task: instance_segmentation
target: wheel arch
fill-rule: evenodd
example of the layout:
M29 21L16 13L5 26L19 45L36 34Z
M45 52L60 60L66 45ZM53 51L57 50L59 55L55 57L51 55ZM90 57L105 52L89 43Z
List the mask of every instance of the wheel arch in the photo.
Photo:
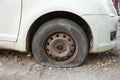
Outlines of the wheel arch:
M93 40L91 29L87 22L85 20L79 16L75 14L70 12L60 11L54 11L56 12L51 12L43 15L43 16L40 17L35 21L34 22L29 29L27 34L26 45L26 50L31 52L33 50L31 49L32 41L33 37L38 28L47 21L52 20L50 19L60 18L64 18L69 19L75 22L79 25L81 26L81 27L84 31L87 37L89 44L89 49L90 49L92 38Z

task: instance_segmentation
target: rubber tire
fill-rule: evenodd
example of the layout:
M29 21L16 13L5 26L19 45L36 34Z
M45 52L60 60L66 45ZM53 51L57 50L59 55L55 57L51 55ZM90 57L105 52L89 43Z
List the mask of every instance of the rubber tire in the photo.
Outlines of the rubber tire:
M80 26L74 22L70 20L62 18L56 18L58 19L49 20L49 21L45 23L41 26L39 28L36 32L33 38L32 45L32 51L33 55L38 63L40 64L42 63L44 65L56 67L73 67L78 66L82 64L86 58L88 54L88 41L86 36L84 32ZM44 48L45 48L45 41L47 40L48 36L56 32L61 32L61 31L69 34L75 37L76 40L78 45L78 49L77 56L70 62L66 64L59 64L51 63L46 55L46 53L44 52L46 52Z

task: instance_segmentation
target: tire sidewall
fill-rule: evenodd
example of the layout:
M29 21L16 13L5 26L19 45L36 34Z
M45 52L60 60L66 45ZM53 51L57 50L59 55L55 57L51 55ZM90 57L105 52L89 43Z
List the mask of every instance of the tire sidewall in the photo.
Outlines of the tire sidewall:
M72 21L67 19L55 19L51 20L45 23L41 26L40 27L35 34L33 39L32 46L32 51L34 56L38 63L43 62L44 65L44 63L47 64L48 66L63 67L72 67L76 66L81 65L87 56L88 52L88 42L86 36L84 32L79 25ZM76 57L70 62L66 64L62 64L62 65L51 63L49 59L46 54L45 47L45 43L49 36L55 33L57 33L58 32L64 32L70 35L75 38L76 41L78 46L77 53Z

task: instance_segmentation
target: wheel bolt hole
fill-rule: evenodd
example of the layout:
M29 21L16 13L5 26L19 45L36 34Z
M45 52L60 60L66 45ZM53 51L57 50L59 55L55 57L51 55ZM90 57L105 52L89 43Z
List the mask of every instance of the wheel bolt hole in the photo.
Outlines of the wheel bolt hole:
M52 36L51 39L52 40L53 40Z
M63 38L66 38L66 35L63 35Z
M49 43L46 44L49 45Z
M59 37L59 35L56 35L56 37Z
M46 50L49 51L49 49Z
M71 39L67 39L70 41L71 41Z

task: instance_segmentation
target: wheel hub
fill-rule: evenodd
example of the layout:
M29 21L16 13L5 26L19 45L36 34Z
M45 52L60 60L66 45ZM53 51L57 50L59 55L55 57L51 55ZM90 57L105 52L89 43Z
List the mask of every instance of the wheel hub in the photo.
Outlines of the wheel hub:
M75 51L75 42L72 37L65 33L58 33L54 34L50 36L49 37L46 42L46 47L45 45L46 53L50 59L57 61L64 61L69 59L70 58L71 58Z
M66 50L66 44L61 40L57 42L54 44L54 49L56 53L61 54L65 52Z

